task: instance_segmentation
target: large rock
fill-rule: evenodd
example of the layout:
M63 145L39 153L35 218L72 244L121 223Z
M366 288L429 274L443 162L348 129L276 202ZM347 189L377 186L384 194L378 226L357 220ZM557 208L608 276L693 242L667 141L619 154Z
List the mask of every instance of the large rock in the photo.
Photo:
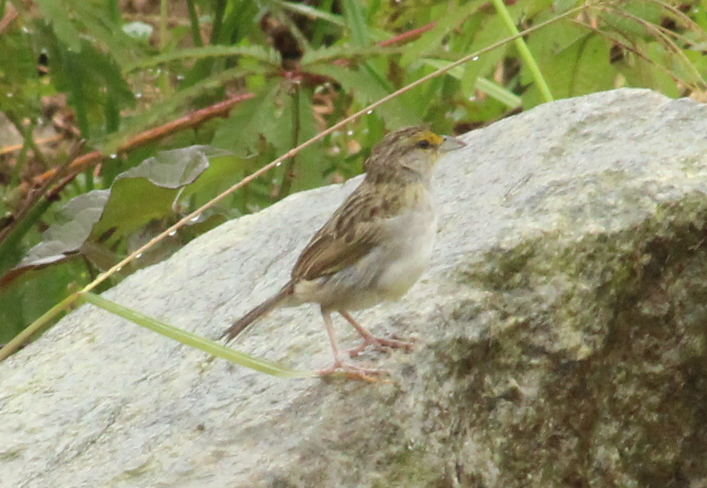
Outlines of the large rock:
M356 315L376 332L419 338L414 353L368 354L358 360L391 370L390 382L370 383L342 380L282 380L213 359L88 305L69 315L35 343L0 365L0 487L589 487L707 487L707 136L707 107L689 100L671 100L646 90L618 90L545 105L464 137L470 146L441 160L436 182L441 226L432 268L401 302L383 305ZM106 294L109 298L183 328L214 337L240 315L283 284L301 247L356 183L295 195L263 212L226 224L193 242L168 261L135 274ZM323 326L314 306L276 311L236 345L243 350L303 368L327 367L332 359ZM358 342L353 331L344 337L352 346Z

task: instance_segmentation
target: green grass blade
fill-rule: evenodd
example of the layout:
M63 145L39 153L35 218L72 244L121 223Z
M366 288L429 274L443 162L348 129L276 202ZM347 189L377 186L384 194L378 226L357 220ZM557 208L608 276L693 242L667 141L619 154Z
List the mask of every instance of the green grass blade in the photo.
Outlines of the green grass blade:
M553 101L553 97L550 91L549 87L540 70L535 59L526 44L522 37L517 37L514 42L521 56L527 65L532 74L545 101L549 102ZM493 0L493 3L498 13L503 19L512 35L517 36L519 32L509 13L503 0Z
M33 335L49 322L57 317L62 313L68 310L72 303L77 300L77 294L71 294L42 315L42 316L21 332L9 342L0 349L0 362L8 357L17 350Z
M480 76L476 81L475 87L480 90L486 93L490 96L503 103L512 109L522 106L522 99L510 91L500 85Z
M344 16L348 27L351 33L353 44L359 47L364 47L368 45L368 27L365 20L366 18L362 5L358 1L352 0L343 0L343 6Z
M226 347L219 343L180 329L145 315L89 292L82 292L80 295L83 300L149 329L191 347L199 349L209 354L219 357L248 368L271 375L286 378L300 378L315 377L316 373L312 371L299 371L290 369L273 362L255 357Z

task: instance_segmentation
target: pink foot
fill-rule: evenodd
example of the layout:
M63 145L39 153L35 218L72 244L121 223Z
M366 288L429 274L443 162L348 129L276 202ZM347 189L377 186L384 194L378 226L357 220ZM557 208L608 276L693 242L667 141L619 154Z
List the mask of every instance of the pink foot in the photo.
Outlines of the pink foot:
M399 340L382 338L371 335L365 337L363 343L357 347L347 351L350 358L355 358L370 346L372 346L377 350L382 351L386 349L397 349L401 348L410 351L413 347L412 343Z
M336 360L333 366L329 368L317 371L317 374L322 377L340 373L349 378L362 380L372 382L376 382L380 380L377 377L388 373L384 370L357 366L340 360Z

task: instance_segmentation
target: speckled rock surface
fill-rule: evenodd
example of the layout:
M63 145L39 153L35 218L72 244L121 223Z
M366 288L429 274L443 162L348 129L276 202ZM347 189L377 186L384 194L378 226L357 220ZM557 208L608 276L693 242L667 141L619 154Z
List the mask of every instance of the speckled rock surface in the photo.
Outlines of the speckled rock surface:
M441 228L432 267L403 300L356 314L377 333L418 337L414 353L366 354L359 360L391 370L391 382L373 384L340 380L281 380L215 360L90 306L76 310L36 342L0 365L0 486L20 488L67 487L626 487L707 487L707 136L707 107L689 100L670 100L646 90L619 90L548 104L462 137L470 146L441 160L436 181ZM105 296L180 327L212 337L283 283L296 256L311 235L352 188L356 182L295 195L259 214L230 222L189 244L170 260L136 273ZM301 368L325 367L331 362L328 342L314 306L276 311L237 344L237 348ZM354 334L337 321L346 343L356 344Z

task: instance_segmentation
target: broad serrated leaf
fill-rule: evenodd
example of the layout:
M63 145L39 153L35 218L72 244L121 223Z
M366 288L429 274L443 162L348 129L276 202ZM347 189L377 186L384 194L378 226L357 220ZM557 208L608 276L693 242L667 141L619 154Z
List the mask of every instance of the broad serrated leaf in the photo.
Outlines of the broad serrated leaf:
M577 63L574 70L573 79L570 96L579 96L601 91L608 90L614 87L617 74L616 68L611 63L610 54L611 46L603 36L591 35L582 43L577 58ZM672 86L676 86L673 81Z
M163 152L118 176L110 190L95 190L71 199L61 212L59 220L45 232L42 242L32 248L13 272L15 276L22 272L62 261L73 254L79 253L88 241L109 245L126 236L152 221L174 215L173 204L180 190L194 181L209 168L206 148L200 145L187 148ZM95 254L99 251L93 247L91 251Z
M658 42L650 42L647 46L647 51L648 57L652 62L643 61L647 66L646 73L648 76L644 78L646 82L646 85L658 90L667 96L677 98L681 96L680 90L676 85L675 81L669 74L674 69L673 64L674 63L673 54L666 50L664 46Z
M268 81L268 85L254 98L246 101L234 108L228 121L220 126L213 138L213 145L233 152L236 156L246 157L257 151L260 135L272 134L282 112L277 108L280 104L279 98L281 94L280 80L273 79Z

